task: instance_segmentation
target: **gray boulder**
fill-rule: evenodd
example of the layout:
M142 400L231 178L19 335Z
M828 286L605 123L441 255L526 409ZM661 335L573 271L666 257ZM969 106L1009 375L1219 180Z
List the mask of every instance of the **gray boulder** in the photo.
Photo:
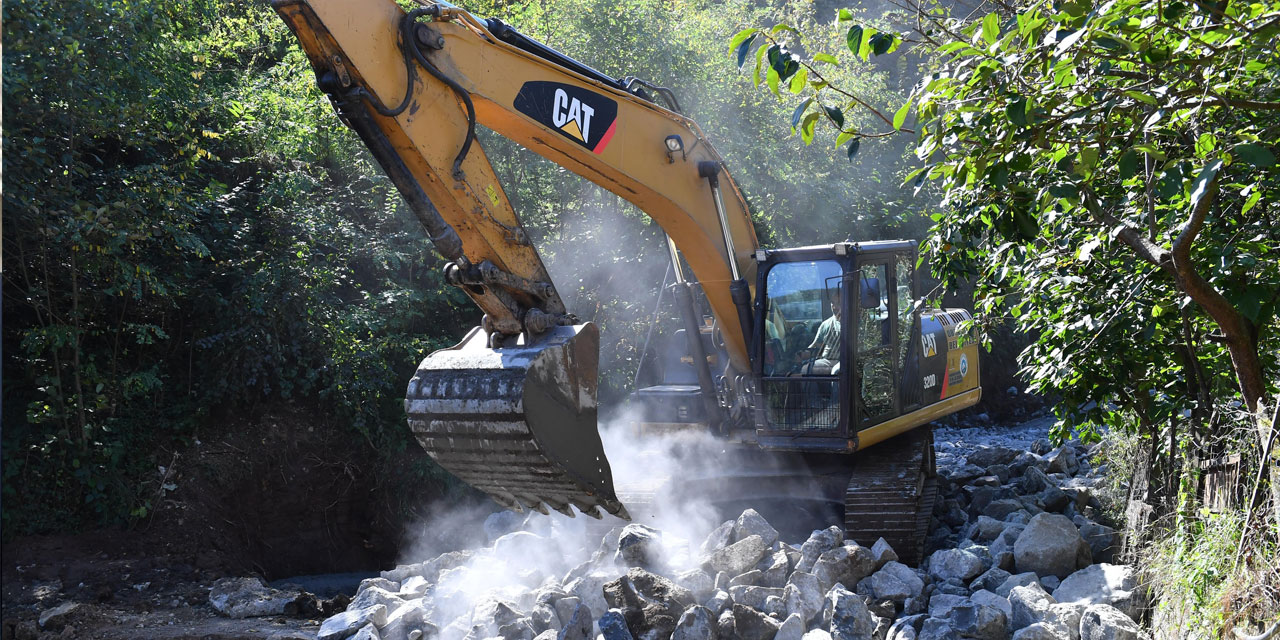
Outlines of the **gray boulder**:
M623 613L616 609L609 609L600 619L598 623L598 627L602 637L606 640L635 640L626 623Z
M1017 458L1021 452L1016 450L1001 446L987 447L989 446L979 446L971 453L966 458L966 463L974 465L979 467L988 468L994 465L1007 465Z
M966 582L983 572L983 562L979 556L966 550L958 549L942 549L934 552L929 559L929 574L936 580L957 579Z
M783 589L754 586L734 586L729 589L730 595L734 603L742 604L757 609L763 610L769 597L774 596L782 598L784 591Z
M615 561L624 566L633 567L654 567L661 557L661 534L657 529L636 523L631 523L624 527L618 539L615 557Z
M1057 604L1056 600L1037 584L1015 587L1010 593L1008 599L1011 605L1012 614L1010 622L1011 629L1017 630L1035 623L1044 621L1051 605Z
M980 515L976 521L966 529L965 537L980 543L988 543L995 540L1004 530L1008 523L986 515Z
M651 632L665 638L672 633L680 616L685 609L695 604L692 593L667 579L639 568L631 568L626 575L603 585L604 598L611 608L620 609L632 634L640 638Z
M869 640L876 628L876 622L863 599L837 583L825 596L821 622L835 640Z
M372 624L367 624L356 632L351 638L351 640L382 640L381 634L378 628Z
M705 539L700 547L701 553L705 556L724 548L733 542L733 532L736 521L730 520L723 523L713 530Z
M812 572L814 565L822 554L843 545L844 539L844 532L842 527L832 525L826 529L813 531L810 536L802 545L800 559L796 564L795 571Z
M847 588L855 585L874 571L874 559L870 550L855 543L849 543L830 550L822 554L814 566L813 573L818 579L821 586L827 591L836 583L844 584Z
M858 588L867 590L872 597L879 599L888 599L903 603L908 598L920 596L924 587L924 583L914 570L899 562L892 561L885 564L881 569L859 583Z
M64 602L41 613L37 620L39 628L51 632L61 631L70 624L89 608L75 602ZM6 628L6 635L10 631Z
M705 605L717 619L723 613L731 607L732 600L728 592L721 590L717 590L712 596L708 598Z
M773 640L802 640L805 633L806 623L801 618L800 614L790 614L783 622Z
M1004 521L1009 515L1025 508L1025 505L1019 500L1011 498L1003 498L990 501L981 510L981 514L1000 521Z
M679 619L670 640L716 640L719 636L715 618L710 610L701 606L694 606L686 610Z
M1137 624L1120 610L1106 604L1097 604L1087 607L1081 618L1080 627L1080 640L1138 640L1141 635L1141 631Z
M1078 570L1093 563L1090 549L1071 520L1060 514L1043 513L1034 517L1018 537L1013 550L1018 572L1033 572L1042 577L1052 575L1063 579Z
M971 603L968 597L957 595L941 593L934 593L929 600L928 613L930 617L943 619L948 618L954 609Z
M505 510L490 514L485 520L482 527L489 544L503 536L516 530L520 527L526 516L509 510Z
M803 637L803 640L832 640L832 637L830 633L824 629L813 629L806 632Z
M996 594L1007 598L1014 587L1025 586L1033 584L1039 584L1036 574L1032 572L1026 572L1010 576L998 587L994 590Z
M730 580L729 585L730 588L740 586L754 586L759 584L764 574L759 569L753 569L737 576Z
M747 509L740 514L733 528L733 541L737 542L755 534L761 538L766 546L772 546L778 539L778 531L768 523L766 519L753 509Z
M1048 463L1047 473L1062 473L1068 475L1074 475L1079 468L1079 462L1074 448L1069 444L1065 444L1045 455L1044 460Z
M732 610L732 618L735 637L744 640L773 640L781 626L780 622L750 607L734 603Z
M780 550L773 553L772 562L762 573L759 583L761 586L781 588L786 584L790 562L787 554L784 550Z
M787 614L799 614L806 623L812 620L821 612L823 605L823 593L816 577L809 573L797 571L791 575L784 590L783 599Z
M427 630L434 630L434 626L430 625L427 621L429 614L426 603L422 597L408 601L398 607L389 614L386 623L378 629L380 636L385 639L396 640L408 637L412 632L417 631L421 633Z
M970 583L969 587L975 591L985 589L993 592L1009 578L1011 574L998 566L993 566Z
M1131 618L1137 618L1144 603L1137 579L1137 572L1133 567L1126 565L1116 565L1103 563L1089 566L1066 577L1052 593L1057 601L1084 605L1103 604L1113 606Z
M751 535L726 547L713 552L705 558L705 564L717 572L723 571L733 576L737 576L755 566L765 555L769 548L759 535Z
M951 626L963 637L981 640L1002 640L1008 636L1006 615L999 609L993 606L978 604L968 604L954 609L950 615Z
M889 562L897 561L899 557L889 543L883 538L878 538L871 548L871 552L874 564L874 568L878 570Z
M1034 623L1013 633L1012 640L1071 640L1067 633L1059 627L1045 623Z
M593 624L592 613L586 605L578 603L564 622L562 627L557 636L557 640L590 640L592 636Z
M970 597L974 604L989 606L999 609L1008 618L1012 618L1012 607L1010 601L1006 598L1000 596L989 590L982 589L974 592Z
M1114 551L1118 541L1118 534L1116 530L1105 525L1090 521L1080 526L1080 533L1090 547L1094 562L1110 562L1114 556Z
M679 585L689 590L697 602L705 601L714 591L714 578L706 572L700 569L694 569L676 575L675 582Z
M935 617L930 617L925 619L917 636L917 640L958 640L959 636L947 620L942 619Z

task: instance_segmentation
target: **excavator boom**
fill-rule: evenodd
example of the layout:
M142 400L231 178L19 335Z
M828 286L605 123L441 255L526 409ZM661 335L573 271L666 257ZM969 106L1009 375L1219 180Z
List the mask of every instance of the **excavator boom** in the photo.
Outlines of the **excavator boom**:
M571 505L598 518L601 510L627 517L615 493L596 427L597 329L577 321L564 304L474 133L481 124L629 201L657 221L701 284L733 370L749 372L747 306L754 277L757 242L743 197L715 151L694 122L647 98L647 91L671 95L640 80L615 80L525 37L496 20L482 20L451 5L426 3L406 13L394 0L274 0L274 7L296 36L341 118L359 135L388 174L447 262L446 279L460 288L484 311L483 321L459 346L428 355L409 384L406 403L410 424L421 444L441 465L509 508L555 509L572 515Z

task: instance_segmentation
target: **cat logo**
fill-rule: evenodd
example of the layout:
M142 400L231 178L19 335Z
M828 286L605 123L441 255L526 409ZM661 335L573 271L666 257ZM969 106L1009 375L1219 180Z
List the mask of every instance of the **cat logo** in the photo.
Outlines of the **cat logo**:
M602 153L613 137L616 125L617 103L612 99L576 86L562 83L539 81L529 81L521 87L512 105L517 110L596 154Z

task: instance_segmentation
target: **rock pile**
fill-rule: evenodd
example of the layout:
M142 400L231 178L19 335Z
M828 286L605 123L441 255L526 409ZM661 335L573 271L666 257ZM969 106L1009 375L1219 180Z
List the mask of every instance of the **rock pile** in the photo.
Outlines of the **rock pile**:
M773 526L752 509L721 525L700 541L681 541L655 528L635 523L609 531L587 560L569 566L574 555L552 537L521 530L499 536L490 548L448 553L422 563L398 567L363 583L346 611L323 622L320 640L479 640L486 637L508 640L731 640L937 640L954 638L1036 640L1123 640L1142 636L1137 623L1144 597L1132 568L1110 563L1117 532L1096 521L1098 505L1091 492L1098 475L1079 446L1071 444L1041 454L1001 447L974 448L963 462L943 469L931 543L935 550L918 570L904 565L882 539L869 548L845 540L840 526L816 531L798 545L782 541ZM551 557L542 564L510 563L509 558Z

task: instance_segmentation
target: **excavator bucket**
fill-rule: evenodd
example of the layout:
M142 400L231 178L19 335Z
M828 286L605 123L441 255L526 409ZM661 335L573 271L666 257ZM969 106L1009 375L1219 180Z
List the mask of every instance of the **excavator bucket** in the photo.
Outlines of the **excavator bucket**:
M601 518L601 509L627 520L630 516L616 496L611 473L597 428L597 383L599 332L595 325L558 326L528 342L520 336L511 347L488 348L488 336L477 326L459 345L433 353L422 362L407 388L406 407L410 428L431 457L457 477L489 495L502 506L521 512L526 507L546 514L548 507L573 517L572 506L592 517Z

